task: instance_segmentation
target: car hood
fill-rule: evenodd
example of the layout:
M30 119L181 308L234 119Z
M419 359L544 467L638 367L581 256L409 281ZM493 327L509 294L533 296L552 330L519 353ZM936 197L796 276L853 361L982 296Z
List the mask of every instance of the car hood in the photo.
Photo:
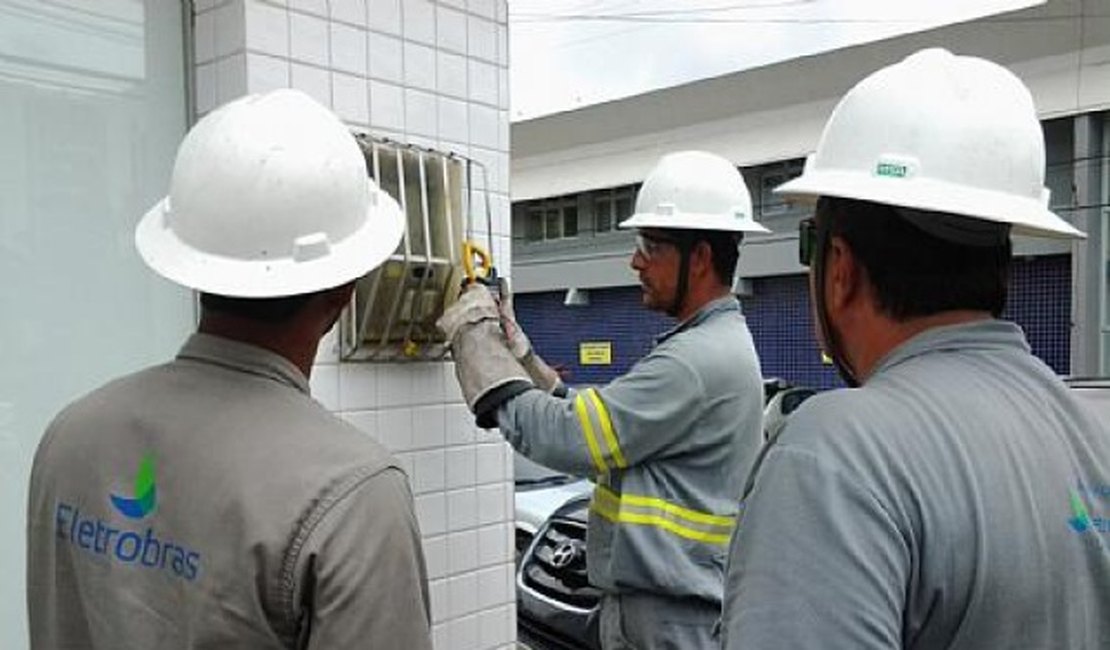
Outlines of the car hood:
M533 534L551 514L569 500L577 496L588 494L593 490L593 484L585 479L546 488L533 489L525 491L518 490L515 494L516 525L522 528Z

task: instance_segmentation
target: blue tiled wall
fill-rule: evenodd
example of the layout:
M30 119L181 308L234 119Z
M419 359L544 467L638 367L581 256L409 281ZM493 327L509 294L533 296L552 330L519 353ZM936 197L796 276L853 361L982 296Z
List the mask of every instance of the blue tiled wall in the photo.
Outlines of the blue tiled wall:
M567 366L569 384L604 383L623 373L651 347L654 337L673 326L674 320L641 307L639 287L625 287L591 291L589 307L563 307L563 291L518 295L515 302L519 320L541 355L551 363ZM825 388L840 385L833 366L823 365L814 339L805 275L760 278L754 282L754 295L741 301L760 356L764 376L779 376L793 383ZM1070 340L1069 335L1071 267L1067 254L1015 261L1008 308L1004 316L1023 326L1034 352L1060 374L1069 373ZM577 363L579 341L608 341L612 342L612 366L582 366Z

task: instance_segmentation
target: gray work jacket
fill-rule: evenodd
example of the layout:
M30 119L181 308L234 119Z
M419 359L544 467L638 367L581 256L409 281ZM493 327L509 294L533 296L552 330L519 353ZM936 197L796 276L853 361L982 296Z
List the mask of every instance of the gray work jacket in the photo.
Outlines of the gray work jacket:
M814 396L795 412L755 470L731 550L724 615L725 648L978 650L988 648L1077 650L1110 647L1110 436L1051 370L1031 354L1019 328L1010 323L991 320L927 330L889 353L863 387Z
M760 447L763 395L761 375L755 349L737 300L731 296L714 301L656 341L656 346L625 375L602 387L577 391L564 400L533 389L508 401L498 412L501 431L514 448L541 464L596 480L587 535L588 572L592 583L609 593L644 592L657 595L701 599L714 609L720 604L727 542L734 526L738 500L748 469Z
M263 349L207 335L193 335L173 362L114 381L69 406L51 423L36 452L30 487L28 538L28 597L32 650L72 648L118 650L333 648L430 648L428 601L420 540L406 477L382 447L311 400L304 375L285 359Z

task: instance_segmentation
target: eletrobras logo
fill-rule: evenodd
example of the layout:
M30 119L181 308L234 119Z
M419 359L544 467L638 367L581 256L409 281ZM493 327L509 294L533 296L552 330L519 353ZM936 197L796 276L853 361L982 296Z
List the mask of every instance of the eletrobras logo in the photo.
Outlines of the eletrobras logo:
M165 571L188 581L194 581L201 571L201 554L177 542L159 537L152 526L148 525L145 529L119 526L98 517L84 513L79 508L58 500L55 515L56 536L86 552L118 562L150 569ZM157 506L156 466L153 456L147 455L141 459L134 479L133 496L108 495L115 510L130 520L142 520L153 514Z

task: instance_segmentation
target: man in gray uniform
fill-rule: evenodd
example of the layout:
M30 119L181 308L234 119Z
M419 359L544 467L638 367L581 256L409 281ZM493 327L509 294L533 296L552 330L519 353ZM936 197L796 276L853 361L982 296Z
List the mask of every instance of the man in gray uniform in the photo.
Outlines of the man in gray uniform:
M742 233L767 231L752 219L750 198L739 172L725 159L702 152L682 152L665 156L645 181L638 195L636 213L620 227L638 229L637 248L631 262L641 279L644 305L677 318L677 327L659 337L653 350L624 375L606 386L566 394L554 373L537 357L509 313L499 325L498 307L483 287L468 291L440 322L452 341L457 374L468 402L485 426L497 425L514 448L541 464L595 480L587 540L589 581L604 591L599 628L604 649L697 648L716 647L711 631L720 611L726 545L733 528L740 491L761 440L762 381L756 353L738 302L730 292Z
M28 595L32 649L65 648L159 650L202 648L431 648L426 577L410 492L403 471L381 446L323 409L309 396L308 379L318 344L349 299L354 280L384 260L398 244L404 219L395 203L372 183L355 140L334 115L299 91L281 90L238 100L208 115L185 137L176 160L170 194L144 217L136 231L136 245L147 264L164 277L201 292L200 331L188 340L174 361L114 381L69 406L53 421L39 445L31 476L28 535Z
M836 107L802 176L778 189L789 196L818 198L814 220L803 222L800 234L802 261L808 264L821 341L852 389L815 396L796 411L754 469L730 552L723 626L725 649L787 648L856 649L1110 648L1110 436L1076 400L1053 371L1033 355L1018 326L999 320L1008 292L1012 234L1073 238L1083 235L1048 210L1043 137L1030 94L1014 75L991 62L927 49L864 79Z

